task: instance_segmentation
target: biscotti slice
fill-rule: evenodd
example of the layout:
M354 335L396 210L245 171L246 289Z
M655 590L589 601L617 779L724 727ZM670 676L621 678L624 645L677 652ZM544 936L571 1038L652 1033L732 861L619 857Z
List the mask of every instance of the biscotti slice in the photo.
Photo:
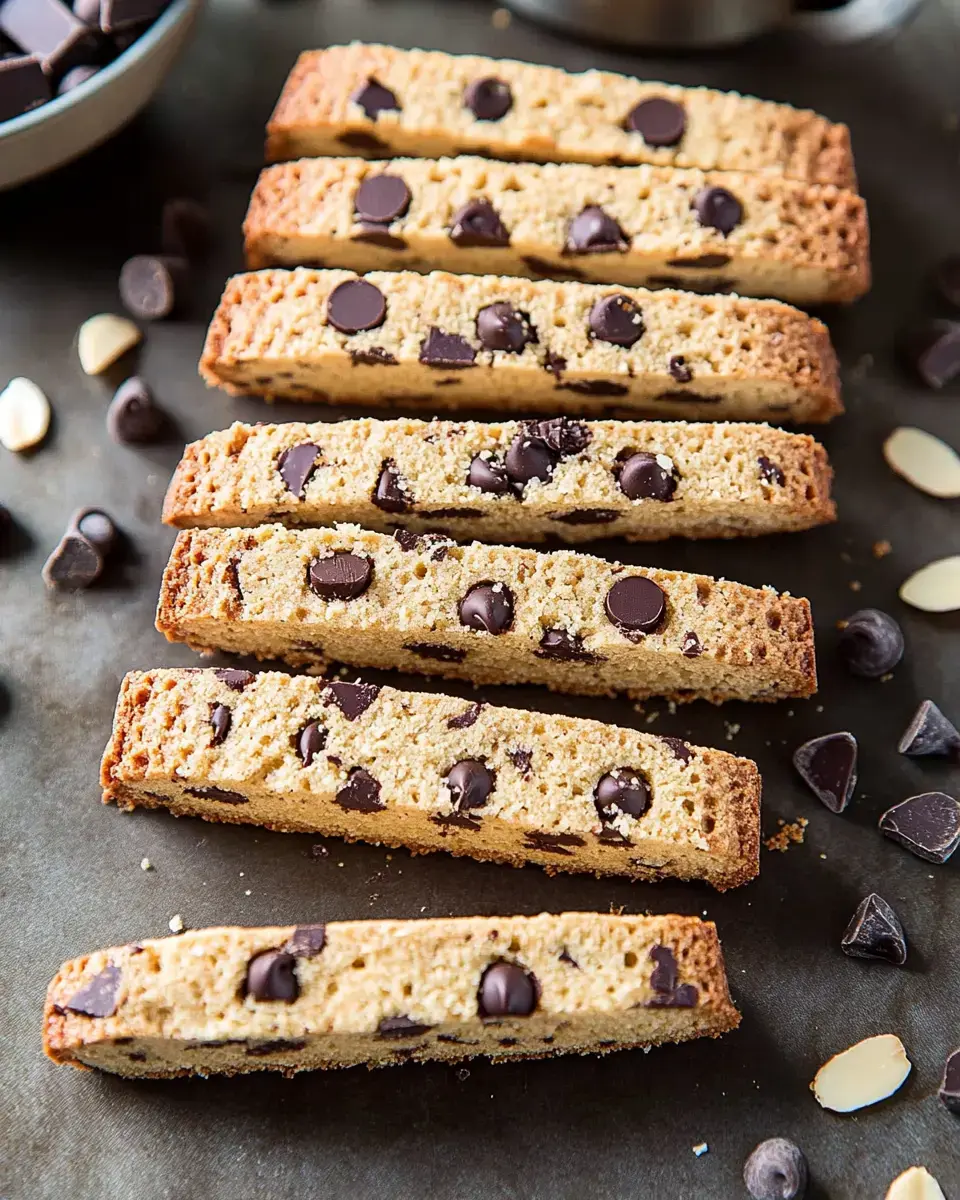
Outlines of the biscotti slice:
M551 66L356 43L302 54L287 81L267 128L266 154L269 160L354 153L377 158L481 154L500 159L655 165L780 174L806 181L855 188L856 182L849 130L812 112L730 93L658 83L594 70L575 75Z
M869 242L865 202L854 192L771 176L651 167L601 167L578 164L511 164L467 157L436 160L399 159L385 164L356 158L306 159L269 168L259 178L244 225L247 266L317 264L359 271L445 268L453 272L551 278L774 297L804 306L858 298L870 288Z
M164 575L156 625L168 638L203 651L216 649L320 667L330 661L458 677L476 683L531 682L578 694L668 695L679 699L775 699L812 694L816 681L812 625L808 601L703 576L628 566L565 550L548 553L404 533L393 537L347 525L302 531L271 524L253 529L192 529L179 533Z
M441 695L405 692L375 685L229 669L192 671L180 669L132 673L124 679L101 772L105 800L127 809L165 807L175 814L403 846L418 852L441 851L519 866L534 862L552 871L586 872L645 880L672 878L704 880L721 890L747 882L758 870L760 779L754 762L682 741L579 719L502 708Z
M372 272L361 278L346 270L271 269L231 278L209 329L199 371L205 380L232 393L315 401L355 401L386 408L415 405L446 409L485 407L508 414L537 411L723 420L826 421L841 411L837 363L825 325L780 302L543 280L531 281L511 277Z
M730 999L721 949L713 923L686 916L626 916L574 911L557 915L359 921L263 928L214 928L98 951L63 964L48 990L44 1014L43 1048L54 1061L131 1077L232 1074L270 1068L287 1072L356 1065L383 1066L411 1060L453 1061L483 1055L499 1060L609 1051L722 1034L738 1025L739 1016Z
M251 526L276 521L291 525L331 525L343 520L386 532L401 526L413 534L443 531L460 538L499 542L530 542L553 536L572 543L612 536L644 541L672 537L731 537L803 529L832 520L836 512L830 496L831 472L824 449L811 437L757 425L555 420L497 423L365 419L330 423L233 426L188 445L169 486L162 519L177 527Z

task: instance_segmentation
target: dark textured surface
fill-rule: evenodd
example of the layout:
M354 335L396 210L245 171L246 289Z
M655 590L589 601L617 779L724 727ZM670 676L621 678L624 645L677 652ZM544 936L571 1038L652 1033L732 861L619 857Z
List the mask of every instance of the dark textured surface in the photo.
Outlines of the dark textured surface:
M75 168L0 198L0 380L26 373L48 392L56 415L48 441L30 457L0 452L0 497L20 523L12 551L0 561L2 1003L0 1007L0 1194L8 1200L331 1196L729 1198L743 1195L740 1167L754 1143L775 1133L795 1139L809 1156L818 1198L877 1197L907 1164L926 1162L951 1198L960 1195L957 1122L935 1099L945 1055L960 1040L957 864L929 866L879 835L875 820L886 807L917 791L958 788L955 768L896 755L896 739L924 696L960 717L955 619L911 613L896 600L897 584L922 562L957 550L956 508L921 495L887 472L879 446L892 425L911 422L956 441L960 391L936 395L914 385L893 363L894 333L927 296L925 274L940 253L958 249L957 17L943 0L891 43L829 52L779 39L723 59L646 60L581 48L519 23L497 32L484 3L348 0L276 4L220 0L206 12L197 42L137 127ZM80 373L74 332L89 314L117 308L116 275L126 256L158 250L160 201L177 192L210 197L219 239L184 318L149 328L138 367L177 422L181 442L240 418L323 416L330 410L264 407L205 391L195 375L205 322L227 273L240 265L238 228L259 161L262 125L298 48L359 37L514 55L578 68L603 64L649 76L734 87L819 108L850 123L875 234L877 287L852 311L828 315L844 363L848 415L823 433L838 470L839 525L777 541L623 548L601 543L601 553L788 588L813 599L822 664L822 693L807 703L659 711L652 729L756 756L766 779L765 833L802 814L809 819L806 842L783 855L764 851L760 882L721 898L696 886L623 884L523 871L329 841L329 858L310 858L311 838L177 820L162 812L124 815L100 805L96 773L121 675L129 668L193 663L189 650L167 646L151 626L158 582L173 535L158 525L159 506L179 445L137 451L110 443L103 424L110 388ZM54 1067L39 1052L43 990L61 960L96 947L164 933L175 912L190 926L611 907L705 913L718 921L744 1026L721 1041L592 1059L456 1068L408 1065L381 1072L136 1084ZM876 1110L842 1118L819 1110L807 1085L825 1058L866 1034L900 1033L916 1068L901 1092ZM74 596L46 595L39 569L77 505L103 505L129 536L128 555L94 590ZM836 665L834 621L867 604L889 609L904 623L908 652L891 683L855 680ZM843 817L824 810L792 773L789 754L800 741L836 729L852 729L862 745L859 792ZM861 896L874 889L897 908L911 952L906 969L845 958L838 941ZM628 703L559 698L533 689L485 689L488 699L643 725ZM878 562L870 552L877 539L890 539L894 552ZM725 722L743 727L728 744Z

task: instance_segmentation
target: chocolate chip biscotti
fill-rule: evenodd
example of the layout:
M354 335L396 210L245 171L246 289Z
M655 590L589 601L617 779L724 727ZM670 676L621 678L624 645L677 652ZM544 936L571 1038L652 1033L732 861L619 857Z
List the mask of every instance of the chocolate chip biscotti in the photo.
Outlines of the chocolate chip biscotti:
M693 917L567 913L558 915L360 921L266 928L214 928L98 951L63 964L48 989L43 1026L44 1049L54 1061L134 1077L229 1074L265 1069L286 1071L431 1060L452 1061L483 1055L500 1060L608 1051L721 1034L738 1026L739 1016L730 999L716 926Z
M276 521L291 525L332 525L342 520L385 531L401 527L412 533L449 532L457 537L499 542L537 541L552 535L570 543L617 535L635 541L672 537L732 537L808 528L834 519L835 511L830 495L831 472L825 451L813 438L759 425L554 420L496 423L365 419L330 423L233 426L187 446L167 491L163 521L180 528L253 526Z
M476 543L460 545L447 538L405 533L391 537L350 525L302 531L271 524L253 529L192 529L179 533L164 575L156 622L169 641L184 642L201 651L217 649L319 666L329 661L459 677L475 683L532 682L579 694L625 692L633 696L667 695L682 699L774 699L812 694L816 684L812 626L808 601L703 576L628 566L565 550L551 553Z
M780 298L803 306L856 299L870 288L869 243L865 203L855 192L767 175L714 173L647 166L615 168L573 164L511 164L467 157L437 160L399 159L385 164L356 158L306 159L267 168L254 191L244 228L247 265L252 268L306 264L363 271L444 268L454 272L552 278Z
M729 93L657 83L596 70L574 75L557 68L511 61L356 43L302 54L287 81L268 125L266 152L269 160L348 153L383 158L398 156L427 157L481 153L497 159L655 165L778 174L805 181L855 188L856 182L848 129L812 112Z
M124 680L101 773L105 801L127 809L165 807L175 814L403 846L418 852L441 851L520 866L533 862L551 871L590 872L646 880L673 878L705 880L721 890L747 882L758 870L760 778L753 762L679 740L568 717L513 710L441 695L404 692L374 685L229 669L191 671L182 669L132 673Z
M268 269L230 279L209 329L199 371L205 380L232 393L315 401L356 401L389 409L418 404L433 408L487 407L499 412L599 413L716 420L826 421L842 410L836 360L826 326L798 310L775 301L657 291L491 276L373 272L361 278L349 271Z

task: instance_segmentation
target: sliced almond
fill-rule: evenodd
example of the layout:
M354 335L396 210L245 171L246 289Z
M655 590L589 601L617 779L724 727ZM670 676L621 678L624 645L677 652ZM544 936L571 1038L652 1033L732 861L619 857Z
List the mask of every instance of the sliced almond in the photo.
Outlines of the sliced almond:
M128 319L113 314L105 313L93 316L83 323L78 333L78 351L82 369L89 375L100 374L141 341L142 335L136 324Z
M891 1184L886 1195L886 1200L945 1200L945 1196L936 1179L923 1166L913 1166L897 1177Z
M940 498L960 498L960 457L952 447L938 438L920 429L912 427L898 427L885 441L883 450L888 465L915 487L928 494Z
M24 377L15 377L0 394L0 443L11 451L22 451L30 448L42 441L48 430L51 417L50 405L44 393L33 381Z
M820 1105L835 1112L851 1112L876 1103L892 1095L905 1081L911 1069L903 1044L895 1034L883 1034L866 1039L829 1059L819 1070L811 1086Z
M902 584L898 594L903 601L923 611L932 612L947 612L960 608L960 555L954 555L931 563L917 571Z

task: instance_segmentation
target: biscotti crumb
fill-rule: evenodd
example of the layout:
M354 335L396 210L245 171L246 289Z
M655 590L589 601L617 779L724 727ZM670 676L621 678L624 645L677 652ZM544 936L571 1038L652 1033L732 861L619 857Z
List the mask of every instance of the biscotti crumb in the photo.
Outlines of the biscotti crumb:
M181 934L185 929L185 924L180 914L175 914L168 923L170 931L175 934Z
M891 544L888 540L884 539L875 542L872 547L873 556L877 559L882 559L891 553L893 548Z
M153 870L153 865L151 861L148 857L143 857L140 862L140 866L141 870L145 872Z
M785 852L792 843L803 844L808 820L803 817L798 817L794 822L788 823L782 819L778 819L779 831L763 841L767 850ZM827 856L821 855L822 859Z
M509 10L502 8L495 8L491 14L491 23L493 27L499 30L505 30L510 26L512 19L512 15Z

